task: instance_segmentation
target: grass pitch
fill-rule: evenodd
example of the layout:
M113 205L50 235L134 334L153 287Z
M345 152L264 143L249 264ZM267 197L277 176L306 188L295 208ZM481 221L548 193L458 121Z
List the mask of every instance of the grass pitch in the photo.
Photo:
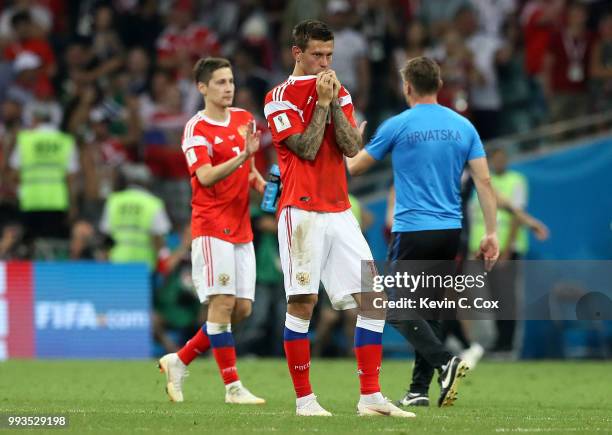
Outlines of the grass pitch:
M314 360L310 371L313 388L323 406L335 415L330 418L299 418L294 415L294 395L284 360L238 360L238 369L244 384L256 394L265 397L269 403L256 407L232 406L223 404L224 390L213 359L205 358L192 363L184 389L186 402L179 404L169 403L164 392L164 376L158 372L155 361L11 361L0 363L0 413L37 415L66 414L70 420L68 429L20 429L17 433L156 433L304 433L308 432L329 433L471 433L537 432L560 433L612 433L612 364L603 362L542 362L482 363L461 382L458 401L453 408L416 408L417 419L365 418L356 416L358 385L355 362L351 360ZM395 400L405 391L411 366L411 361L386 360L383 365L381 379L383 394ZM431 402L436 403L438 392L437 385L430 390Z

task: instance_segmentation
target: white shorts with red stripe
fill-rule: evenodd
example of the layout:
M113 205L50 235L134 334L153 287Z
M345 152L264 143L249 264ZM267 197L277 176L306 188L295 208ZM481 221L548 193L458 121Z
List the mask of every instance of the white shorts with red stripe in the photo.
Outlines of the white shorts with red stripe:
M207 303L210 295L223 294L234 295L239 298L254 300L255 290L256 264L253 243L236 244L212 237L204 236L195 238L192 242L192 279L201 303Z
M331 213L307 211L292 207L286 207L280 213L278 225L278 234L280 255L284 277L284 283L287 300L291 295L308 294L317 294L322 281L334 309L348 309L357 307L352 294L361 293L361 260L373 260L371 251L362 233L358 223L350 209L342 212Z

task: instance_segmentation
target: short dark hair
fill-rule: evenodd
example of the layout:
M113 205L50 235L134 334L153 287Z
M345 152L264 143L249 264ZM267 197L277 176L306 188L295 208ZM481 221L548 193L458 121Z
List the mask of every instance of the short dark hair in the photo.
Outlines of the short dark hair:
M222 68L231 68L231 65L230 61L224 58L208 57L206 58L202 58L197 61L193 69L193 76L196 83L201 82L208 84L214 72L215 71Z
M32 19L31 18L30 12L26 10L21 10L23 11L16 12L11 18L11 24L14 28L15 27L22 24L27 24L31 23Z
M401 72L404 81L410 83L418 95L430 95L438 92L440 85L440 68L436 62L429 58L422 56L420 56L407 61Z
M316 20L306 20L299 23L294 27L292 32L293 44L298 47L303 51L306 50L309 41L314 40L327 41L334 40L334 35L330 28L324 22Z

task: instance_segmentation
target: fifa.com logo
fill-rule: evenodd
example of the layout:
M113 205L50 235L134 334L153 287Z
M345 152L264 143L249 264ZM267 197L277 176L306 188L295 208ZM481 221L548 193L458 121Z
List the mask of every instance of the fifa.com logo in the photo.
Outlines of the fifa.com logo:
M414 293L418 288L429 289L427 288L437 289L441 288L452 289L459 293L472 288L477 288L482 289L485 285L486 273L473 275L464 275L460 274L454 275L437 275L427 274L423 272L420 274L411 274L407 272L396 272L395 274L389 275L375 275L373 278L373 290L377 292L383 291L386 289L406 289Z

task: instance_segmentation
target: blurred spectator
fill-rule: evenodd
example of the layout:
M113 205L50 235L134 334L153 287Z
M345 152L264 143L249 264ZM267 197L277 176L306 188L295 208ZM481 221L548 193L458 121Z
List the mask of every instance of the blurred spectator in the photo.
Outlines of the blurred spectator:
M83 199L82 216L91 221L98 222L101 213L103 202L113 191L117 183L118 175L121 165L128 163L129 159L125 141L130 141L125 137L117 137L110 132L110 117L101 107L91 110L89 117L89 124L90 130L84 139L81 154L83 182Z
M17 222L10 222L0 226L0 261L19 260L28 259L28 248L23 244L23 227Z
M354 29L356 14L347 0L331 0L327 5L326 13L328 17L327 21L334 34L334 51L332 68L336 73L339 80L352 96L353 104L356 110L362 113L366 110L369 102L370 76L367 41L362 34Z
M234 82L237 89L245 87L251 91L255 99L256 105L256 109L253 113L263 112L263 102L266 94L270 88L269 74L266 70L260 67L254 62L257 55L256 51L250 46L246 44L242 44L236 50L233 57L233 64L235 72L234 77Z
M288 0L285 6L282 21L280 40L278 45L281 47L289 45L292 40L292 29L301 21L309 19L321 19L325 12L325 7L328 2L327 0Z
M103 258L99 250L99 244L95 228L90 222L82 220L77 220L73 225L71 229L71 235L69 249L69 258L72 260L102 260Z
M181 96L178 86L168 74L158 71L153 75L151 94L141 98L141 116L143 127L144 159L155 177L155 181L153 189L164 201L168 207L173 226L182 227L190 221L190 209L191 189L188 180L189 175L186 166L185 158L180 146L184 126L192 115L183 109Z
M240 40L236 40L249 48L252 54L252 58L257 59L257 64L269 71L273 66L273 48L271 39L268 37L269 29L268 24L262 10L258 8L254 8L250 15L246 17L240 28Z
M542 73L544 60L546 55L551 37L561 26L565 0L529 0L523 8L520 19L523 27L526 54L525 58L527 74L532 77L537 77Z
M111 194L106 202L103 214L99 226L101 232L111 237L114 243L109 254L110 262L121 263L139 262L147 264L150 273L154 270L159 252L164 246L164 236L170 231L170 222L162 201L147 190L152 181L151 172L143 165L124 165L122 169L123 185L115 193Z
M498 54L497 70L499 77L499 88L502 101L502 111L500 119L500 134L505 135L516 133L525 132L533 128L538 117L537 108L534 104L528 77L525 70L524 49L521 32L517 20L511 17L504 24L503 29L504 43Z
M504 317L509 320L496 319L497 333L496 340L491 351L496 352L511 352L514 348L514 341L516 322L517 315L518 265L516 261L522 258L528 250L528 239L526 230L522 227L517 216L499 207L497 214L497 232L499 240L500 257L498 262L493 270L488 273L487 280L492 299L502 300L505 308ZM504 149L497 149L489 153L489 163L492 170L491 183L497 194L502 200L513 208L519 210L525 209L528 202L528 189L527 180L521 173L508 169L508 157ZM474 194L470 206L470 225L469 244L470 258L474 258L478 252L480 243L485 233L484 219L479 209L478 200Z
M158 65L163 68L178 72L182 70L183 75L189 76L194 62L201 57L214 56L219 55L221 48L216 35L213 30L192 21L193 7L192 2L188 0L177 0L173 5L167 17L168 21L166 28L156 41Z
M159 13L159 2L156 0L139 0L133 9L125 11L118 16L118 29L122 40L128 48L139 46L144 47L149 54L154 54L156 40L163 30L163 24L161 15Z
M68 42L64 51L64 55L61 60L60 68L57 81L59 94L66 105L70 105L70 100L76 96L86 85L90 85L91 75L96 66L96 62L90 44L90 40L84 37L75 37Z
M430 44L428 31L421 21L414 19L406 27L404 34L404 39L398 47L393 50L393 66L391 72L391 80L394 84L393 89L397 91L402 106L405 106L405 99L403 95L403 83L400 72L408 60L424 55L426 49ZM445 80L446 82L446 75L442 74ZM437 61L440 63L439 56Z
M51 30L53 26L53 14L46 6L35 0L15 0L13 4L5 8L0 17L0 38L10 39L15 37L15 31L12 22L13 17L20 12L28 12L31 17L35 35L44 38Z
M47 79L55 75L56 71L55 55L49 43L38 34L36 26L32 19L30 11L24 10L14 14L11 19L11 24L15 35L13 40L4 48L4 55L6 59L13 60L17 58L20 53L27 52L36 54L40 59L42 63L42 71Z
M452 27L453 21L460 10L470 4L469 0L428 0L419 2L418 16L421 21L429 28L430 34L434 40L440 39L446 31Z
M513 15L516 11L519 0L469 0L472 6L478 15L479 31L495 37L501 37L504 23L506 22L509 16Z
M472 82L469 91L469 99L471 110L472 120L480 136L484 140L492 138L498 135L498 121L502 103L499 91L496 64L498 60L498 55L502 46L502 42L498 36L479 31L478 15L471 5L460 9L455 18L455 27L463 38L473 55L475 67L478 71L479 79Z
M113 11L108 5L100 5L95 9L93 23L92 36L92 51L98 65L94 73L97 79L102 79L107 75L116 71L123 65L123 56L124 48L119 38L114 21Z
M49 82L45 79L41 69L42 62L36 54L29 52L22 52L17 57L12 64L14 76L13 80L6 94L6 97L18 102L23 106L36 100L37 96L41 91L49 86Z
M599 25L599 38L594 42L590 65L591 95L593 99L594 107L596 111L607 111L612 110L612 12L609 12L601 18Z
M127 86L130 94L139 96L145 93L149 85L151 77L151 60L147 52L144 48L138 46L130 49L127 55L126 65L127 79L128 81Z
M365 115L371 127L375 127L392 112L398 111L398 107L404 107L405 103L402 96L399 73L393 62L392 50L398 43L402 45L404 36L404 12L402 8L404 4L390 0L364 0L357 3L356 7L361 24L360 31L366 41L370 77L388 78L379 82L377 87L369 85L368 110ZM400 89L399 95L396 89Z
M31 241L34 237L68 238L68 223L77 216L76 189L76 175L79 169L79 159L74 140L72 136L58 130L56 126L49 123L50 119L49 114L42 112L34 112L32 129L22 130L17 134L16 145L10 158L10 166L18 180L19 192L19 204L26 232L26 240Z
M439 63L441 70L441 75L443 82L443 86L438 94L438 100L440 104L450 108L464 116L471 118L470 90L472 85L481 80L482 76L476 68L472 51L469 49L461 35L456 30L448 30L444 35L444 39L440 45L427 53Z
M593 36L587 28L588 13L586 7L579 3L574 3L568 6L566 24L562 29L551 37L544 67L545 75L545 92L548 98L551 115L551 121L555 122L581 116L587 113L588 107L588 70L593 44Z
M16 101L9 99L5 99L0 106L0 174L2 174L2 178L0 178L0 182L6 182L5 175L7 174L9 157L13 150L18 132L22 129L22 106ZM0 194L0 198L5 195ZM3 189L2 193L5 193Z
M532 98L542 115L541 120L546 119L548 108L545 93L543 71L544 61L552 35L561 27L565 0L529 0L522 9L520 20L523 30L523 39L525 43L525 69L528 76Z

